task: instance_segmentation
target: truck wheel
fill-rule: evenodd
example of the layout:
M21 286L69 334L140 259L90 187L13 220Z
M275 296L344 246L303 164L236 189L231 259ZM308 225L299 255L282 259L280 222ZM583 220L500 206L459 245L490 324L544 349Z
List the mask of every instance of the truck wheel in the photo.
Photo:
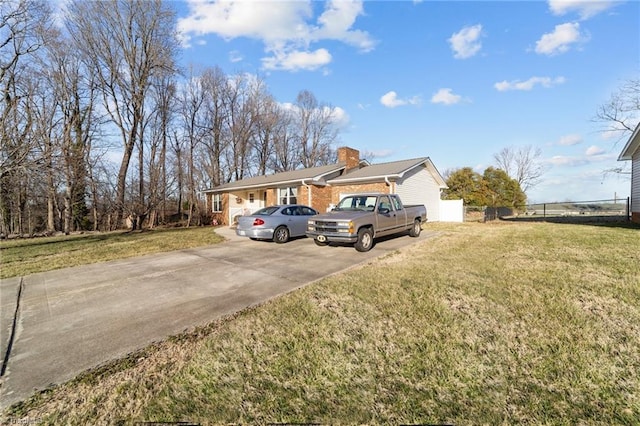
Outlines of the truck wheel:
M319 241L318 239L314 239L314 243L318 246L327 246L329 243L329 241Z
M417 220L414 220L413 224L410 230L409 231L409 235L412 237L417 237L420 235L421 231L421 224L420 220L416 219Z
M373 244L373 233L370 228L363 228L358 231L358 237L357 241L354 246L357 251L362 252L367 252L372 248Z
M288 229L284 226L280 226L275 229L273 236L273 241L276 243L280 244L285 243L289 240L290 234Z

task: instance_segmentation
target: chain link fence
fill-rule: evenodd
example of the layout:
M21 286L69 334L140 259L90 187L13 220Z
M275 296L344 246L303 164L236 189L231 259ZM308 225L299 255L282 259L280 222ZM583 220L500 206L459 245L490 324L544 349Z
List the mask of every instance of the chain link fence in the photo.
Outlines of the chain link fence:
M537 220L544 221L571 222L618 221L630 221L630 197L619 199L580 201L572 201L541 203L530 204L525 206L524 210L520 211L507 207L465 206L465 221L490 221L507 218L515 218L533 221Z

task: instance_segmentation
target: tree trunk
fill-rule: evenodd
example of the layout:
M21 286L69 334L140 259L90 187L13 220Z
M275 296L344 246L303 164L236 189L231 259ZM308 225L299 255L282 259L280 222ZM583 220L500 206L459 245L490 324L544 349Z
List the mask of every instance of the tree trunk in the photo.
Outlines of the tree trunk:
M64 201L64 234L69 236L71 229L72 214L71 193L71 189L67 184L67 188L65 192Z

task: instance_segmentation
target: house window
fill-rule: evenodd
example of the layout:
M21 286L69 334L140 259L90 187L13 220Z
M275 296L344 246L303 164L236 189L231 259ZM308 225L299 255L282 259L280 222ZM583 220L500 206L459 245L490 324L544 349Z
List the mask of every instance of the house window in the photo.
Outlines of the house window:
M222 212L222 194L213 194L212 197L212 212Z
M253 204L255 200L254 193L249 193L249 203Z
M289 187L287 188L279 188L279 204L297 204L297 187Z

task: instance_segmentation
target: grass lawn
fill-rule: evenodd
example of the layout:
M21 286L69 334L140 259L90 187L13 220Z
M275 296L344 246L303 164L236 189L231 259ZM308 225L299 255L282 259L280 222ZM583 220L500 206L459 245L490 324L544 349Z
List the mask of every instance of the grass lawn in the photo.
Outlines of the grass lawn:
M120 231L105 233L93 233L26 239L20 239L0 241L0 279L74 266L175 250L197 247L222 242L223 238L216 234L212 227L192 227L188 228L158 228L141 232L132 232Z
M639 228L539 223L490 224L426 225L440 231L441 235L348 272L321 280L287 295L185 335L172 338L32 398L4 412L5 419L37 419L50 424L109 424L142 421L187 421L209 424L301 423L350 424L450 423L459 425L498 424L613 424L640 425L640 232Z

